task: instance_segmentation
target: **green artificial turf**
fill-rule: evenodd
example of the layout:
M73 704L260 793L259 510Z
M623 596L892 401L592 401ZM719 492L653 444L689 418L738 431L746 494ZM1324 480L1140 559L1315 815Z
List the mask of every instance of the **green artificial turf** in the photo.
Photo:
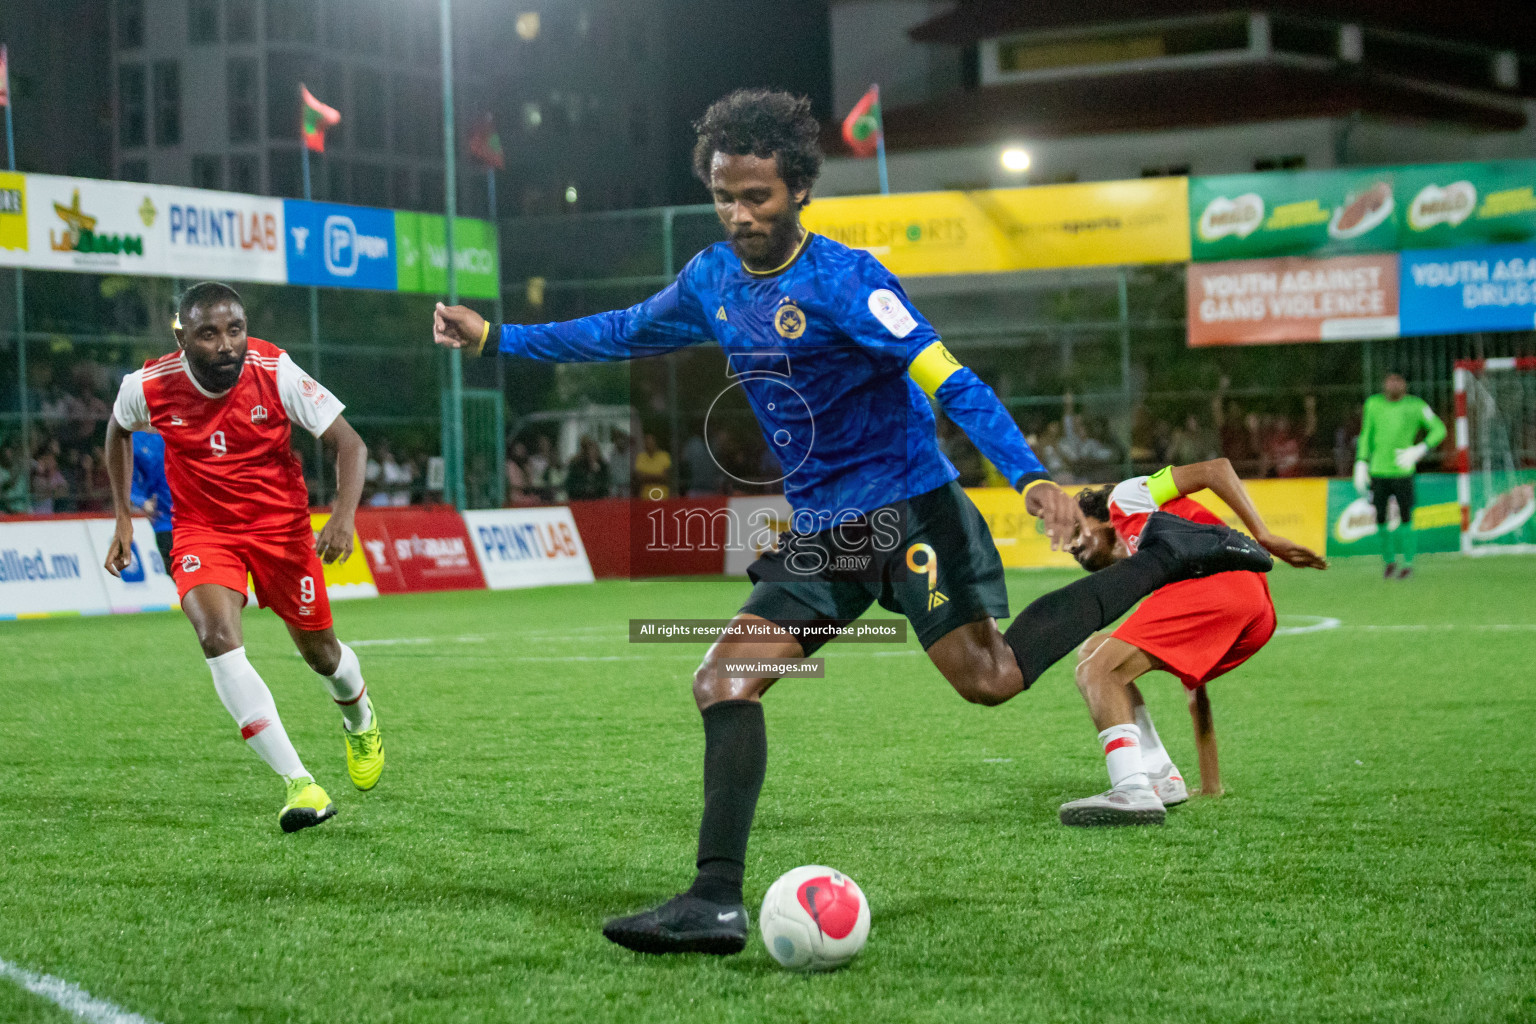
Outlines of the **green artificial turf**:
M535 591L397 597L338 605L337 631L357 647L385 733L389 764L376 791L359 795L346 780L338 715L269 612L246 614L247 645L306 764L338 804L336 821L290 836L276 828L283 788L238 738L180 613L0 623L0 961L59 977L157 1022L850 1021L1515 1021L1536 1019L1536 741L1536 559L1422 558L1415 580L1383 583L1372 559L1348 561L1323 574L1278 568L1271 577L1283 626L1338 625L1282 637L1211 690L1228 795L1172 809L1163 828L1072 831L1057 824L1057 804L1107 785L1092 726L1063 664L1010 704L984 709L956 698L916 646L830 646L826 679L783 682L768 696L769 768L747 866L750 908L777 874L802 863L828 863L857 879L874 908L869 946L847 971L809 978L780 971L756 940L736 958L642 958L605 942L601 921L669 896L689 883L701 797L702 735L688 680L703 646L629 645L628 618L728 616L746 595L736 582L613 583ZM1143 686L1165 742L1192 782L1197 766L1181 687L1159 675ZM0 1020L51 1022L66 1016L0 977ZM1011 573L1015 609L1073 573Z

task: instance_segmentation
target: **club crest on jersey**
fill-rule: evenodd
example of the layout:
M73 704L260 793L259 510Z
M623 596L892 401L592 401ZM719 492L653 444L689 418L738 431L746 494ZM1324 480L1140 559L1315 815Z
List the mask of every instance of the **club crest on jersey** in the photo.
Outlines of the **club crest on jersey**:
M807 324L804 312L791 300L786 299L778 308L774 317L775 328L780 335L787 339L796 339L803 335Z
M251 421L253 424L264 423L268 420L268 413L264 406L259 404L251 409Z
M201 563L198 556L191 554L187 554L182 557L181 562L181 568L183 572L188 573L195 572L201 568Z

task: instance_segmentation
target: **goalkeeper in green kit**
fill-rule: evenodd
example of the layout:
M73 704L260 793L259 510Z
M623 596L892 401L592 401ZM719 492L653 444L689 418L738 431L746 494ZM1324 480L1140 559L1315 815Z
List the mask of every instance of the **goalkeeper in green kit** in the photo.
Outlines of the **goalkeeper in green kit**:
M1419 460L1446 437L1446 427L1425 400L1408 394L1406 377L1396 372L1386 375L1382 393L1369 397L1364 405L1354 473L1355 486L1363 497L1369 491L1376 511L1377 530L1384 564L1384 578L1408 579L1417 547L1412 522L1414 503L1414 477ZM1397 503L1401 526L1393 530L1388 524L1388 501L1394 497ZM1403 564L1396 561L1400 552ZM1420 430L1426 431L1420 441Z

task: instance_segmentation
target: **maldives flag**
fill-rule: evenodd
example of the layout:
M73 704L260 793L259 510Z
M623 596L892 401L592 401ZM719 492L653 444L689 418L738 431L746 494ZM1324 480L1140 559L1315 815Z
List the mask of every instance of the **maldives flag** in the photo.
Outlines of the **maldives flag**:
M491 114L486 112L472 131L469 140L469 148L472 155L481 165L489 169L504 170L505 166L504 152Z
M873 85L855 105L846 117L842 126L843 138L854 155L863 159L875 155L883 129L878 85Z
M302 133L305 144L309 149L318 152L324 152L324 130L339 124L341 117L339 112L315 98L302 83L300 89L302 105Z
M9 106L8 89L8 63L7 48L4 44L0 44L0 107Z

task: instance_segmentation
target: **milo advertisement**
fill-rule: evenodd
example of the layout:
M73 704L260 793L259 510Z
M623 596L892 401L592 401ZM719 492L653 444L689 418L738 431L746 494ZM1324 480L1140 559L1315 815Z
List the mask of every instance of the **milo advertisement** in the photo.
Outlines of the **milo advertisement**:
M1497 161L1493 162L1430 165L1399 168L1396 173L1397 188L1404 204L1399 243L1400 249L1442 248L1493 243L1519 242L1536 236L1536 161Z
M1212 261L1283 256L1392 251L1398 247L1398 202L1392 168L1376 169L1253 174L1191 178L1189 185L1193 260Z
M1454 552L1460 549L1461 511L1457 495L1457 476L1453 474L1419 474L1415 481L1415 505L1413 526L1417 534L1418 553ZM1328 483L1328 517L1327 556L1380 555L1375 508L1369 496L1359 496L1350 480L1331 479ZM1391 526L1401 525L1395 504L1389 504L1388 516Z

